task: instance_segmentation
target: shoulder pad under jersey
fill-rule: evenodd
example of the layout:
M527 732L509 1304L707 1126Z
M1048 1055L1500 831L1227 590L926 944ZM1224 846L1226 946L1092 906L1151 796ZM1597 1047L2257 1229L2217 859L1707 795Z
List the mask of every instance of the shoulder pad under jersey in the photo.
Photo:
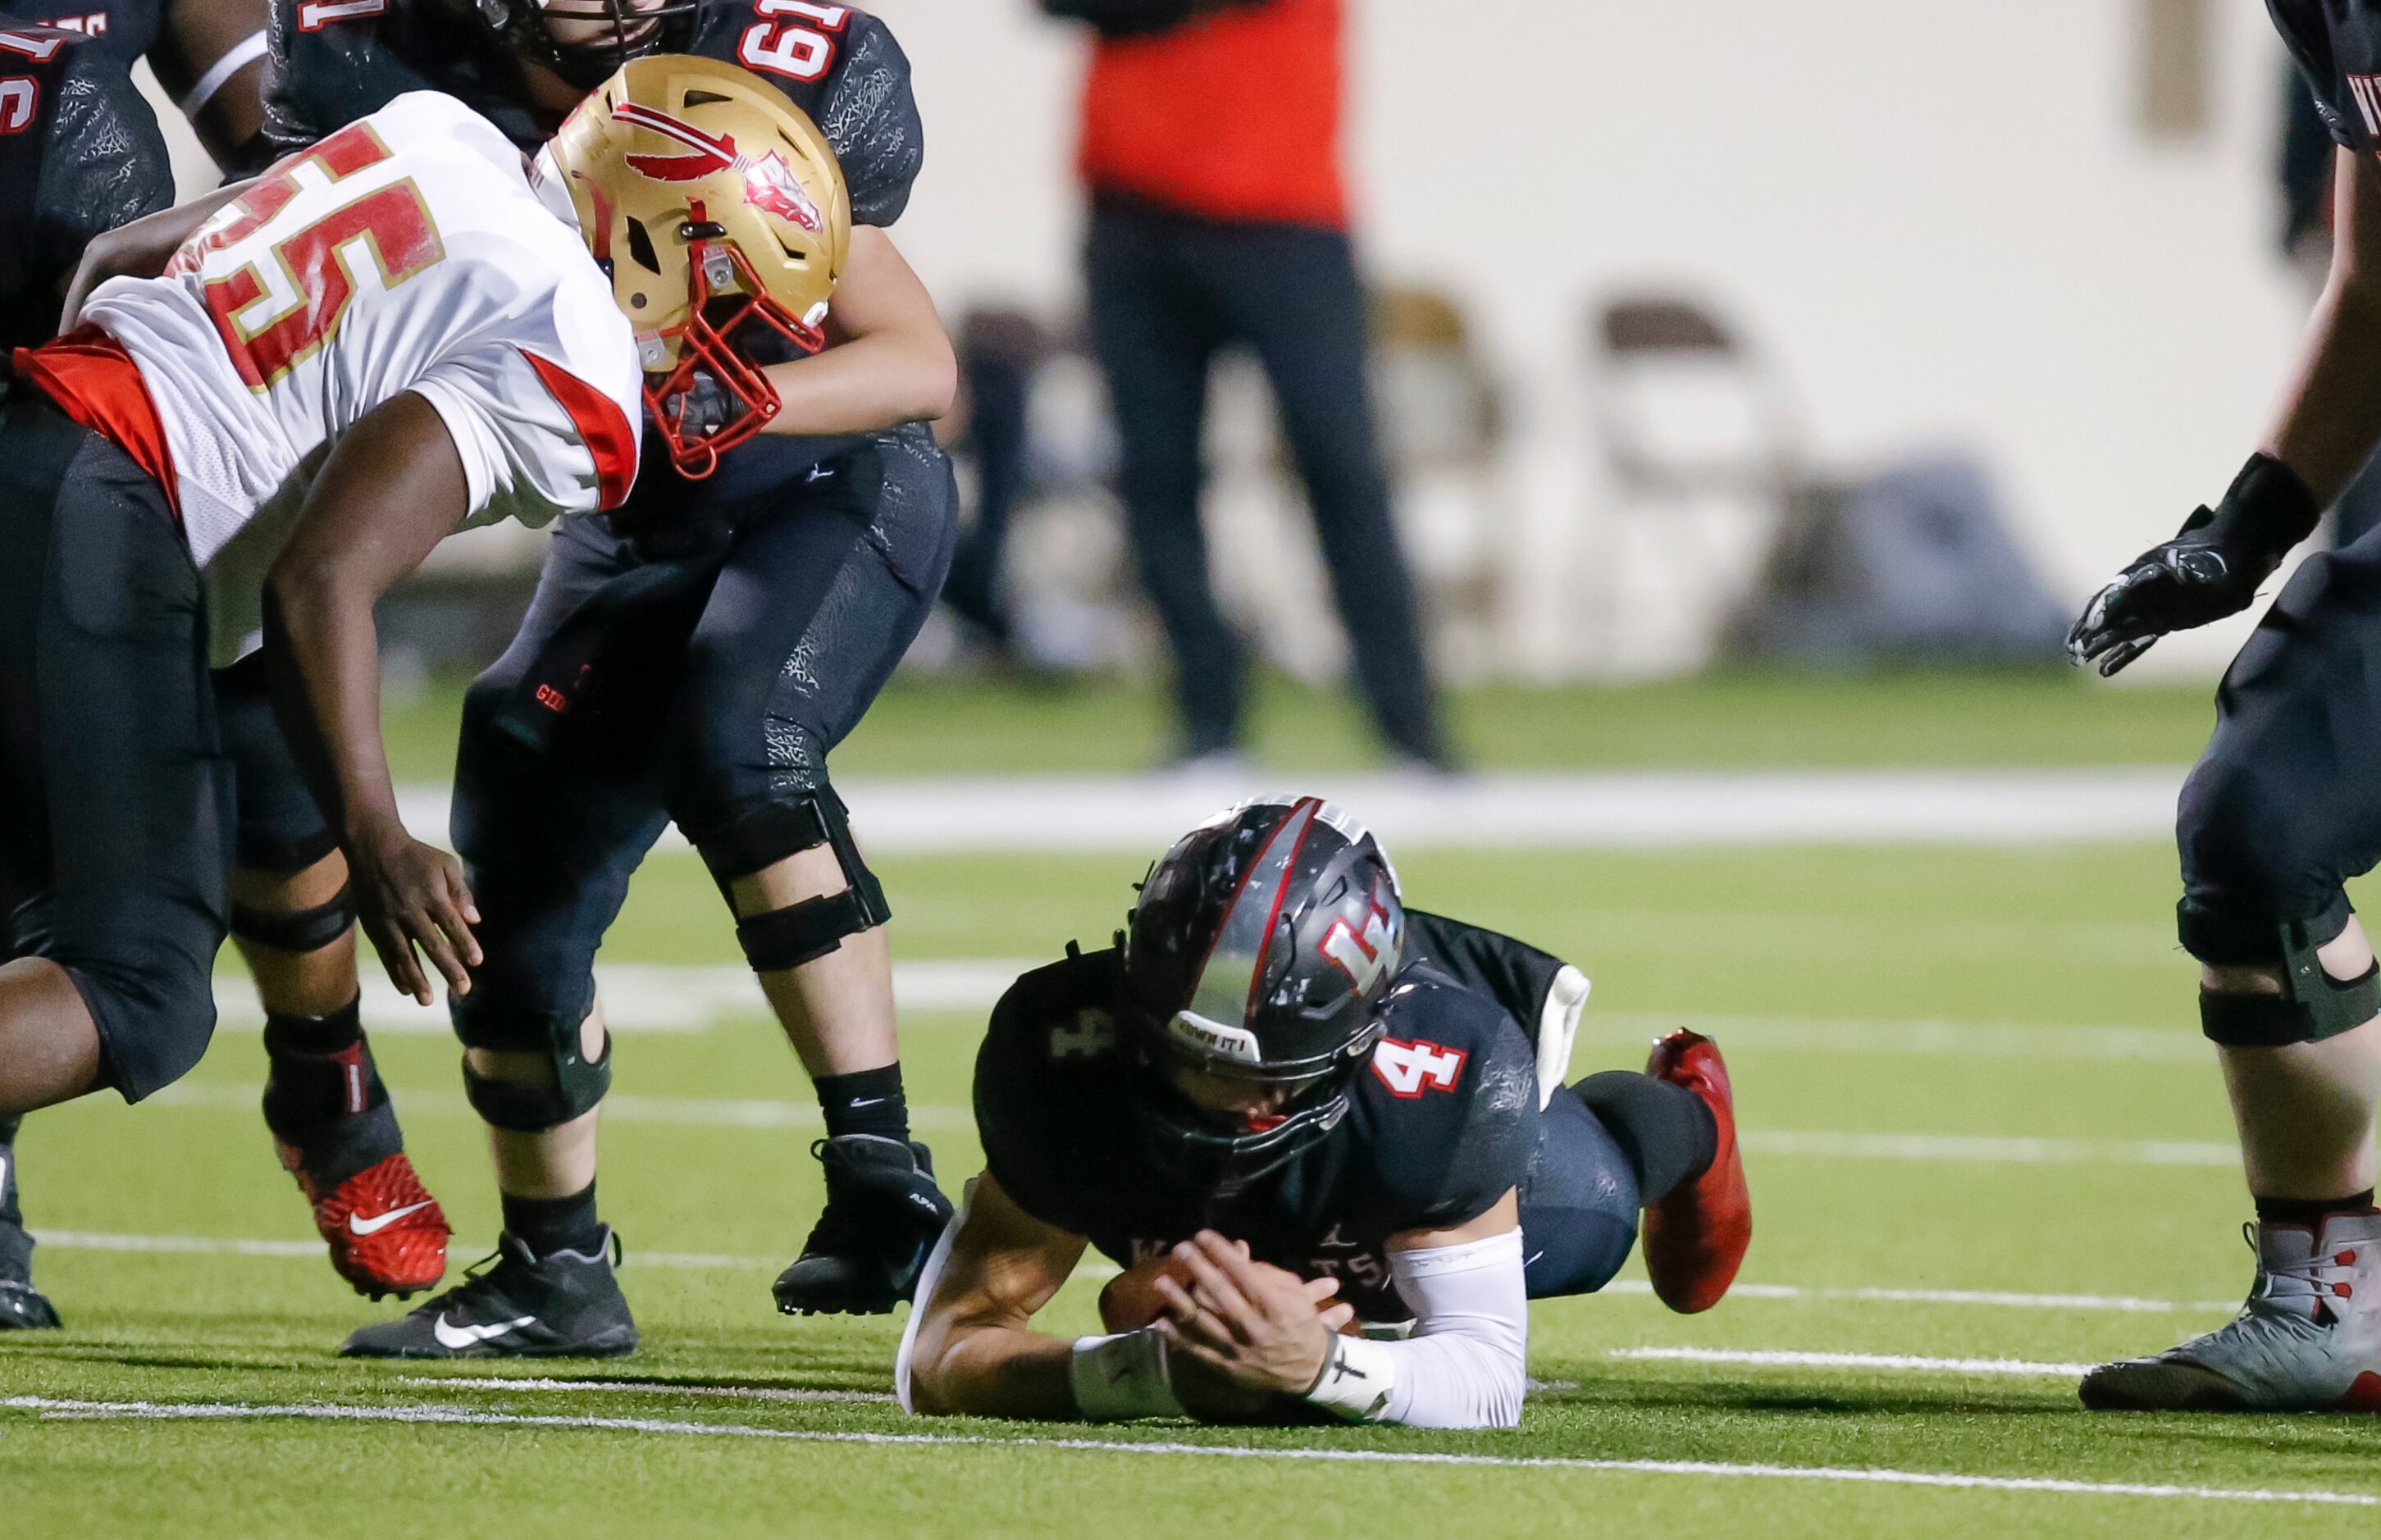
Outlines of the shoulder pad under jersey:
M849 187L855 223L883 226L892 225L905 209L922 160L922 128L913 93L910 62L884 21L857 6L780 0L709 0L693 51L739 65L772 81L815 123L838 156Z
M1121 1074L1117 1023L1111 1011L1120 975L1120 954L1112 949L1075 956L1020 976L996 1005L976 1062L973 1106L988 1169L1013 1200L1043 1221L1084 1234L1086 1226L1075 1213L1079 1168L1089 1158L1113 1109Z
M1520 1186L1536 1149L1539 1112L1535 1067L1530 1044L1514 1020L1494 998L1422 962L1407 966L1383 1006L1384 1035L1356 1086L1353 1129L1396 1228L1419 1228L1455 1225L1486 1211L1506 1192Z
M55 330L64 287L92 237L172 204L173 186L166 149L153 116L125 70L83 35L62 30L19 26L0 16L0 345L13 347L44 341Z

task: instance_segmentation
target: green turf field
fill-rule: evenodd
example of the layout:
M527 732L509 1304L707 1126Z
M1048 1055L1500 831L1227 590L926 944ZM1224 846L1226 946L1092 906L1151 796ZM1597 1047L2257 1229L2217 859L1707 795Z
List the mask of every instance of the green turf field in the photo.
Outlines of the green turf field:
M2381 1499L2369 1421L2085 1417L2063 1365L2155 1348L2219 1322L2250 1277L2221 1092L2192 1018L2192 970L2171 941L2171 853L2127 846L2088 850L1808 849L1495 858L1420 852L1400 862L1411 900L1515 931L1579 960L1597 982L1576 1070L1634 1062L1654 1032L1691 1021L1728 1045L1747 1131L1759 1232L1738 1294L1704 1317L1669 1316L1629 1273L1604 1297L1538 1304L1530 1346L1538 1391L1518 1433L1048 1427L910 1421L884 1400L899 1323L779 1319L766 1284L797 1247L819 1197L809 1089L763 1018L744 1013L694 1032L623 1034L602 1186L647 1345L635 1359L596 1365L354 1366L329 1356L343 1333L390 1310L354 1300L325 1267L252 1107L263 1059L250 1022L229 1022L191 1080L152 1106L78 1106L34 1118L19 1144L32 1225L68 1234L37 1259L67 1332L0 1340L0 1396L78 1404L0 1411L0 1494L6 1534L1216 1534L1262 1525L1335 1534L1767 1535L2371 1533L2381 1513L2302 1496ZM1663 730L1609 691L1559 696L1564 764L2175 762L2204 729L2204 694L2068 691L2058 682L1889 685L1874 711L1831 685L1802 713L1773 684L1643 696L1686 703ZM1029 959L1114 926L1136 859L884 861L902 959ZM443 1029L375 1036L418 1162L458 1225L458 1268L493 1240L496 1210ZM737 953L697 861L682 854L650 862L606 960L732 965ZM960 1012L905 1020L911 1101L947 1177L975 1168L965 1094L979 1019ZM1065 724L1039 744L1008 715L971 767L1041 768L1089 727ZM2050 741L2108 702L2120 720L2070 754L1989 754L1992 722ZM904 691L880 725L870 769L893 774L898 743L923 743L934 701ZM1471 703L1500 763L1529 763L1522 704ZM1053 1325L1089 1327L1093 1288L1062 1294ZM1854 1363L1746 1355L1871 1355Z

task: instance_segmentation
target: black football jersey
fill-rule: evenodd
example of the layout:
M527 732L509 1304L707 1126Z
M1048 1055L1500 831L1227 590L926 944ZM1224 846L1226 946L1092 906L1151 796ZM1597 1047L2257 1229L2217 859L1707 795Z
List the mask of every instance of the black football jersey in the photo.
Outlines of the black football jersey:
M25 20L82 33L91 40L92 53L127 73L155 43L163 24L164 0L56 0L47 6L26 5L23 11Z
M516 58L456 0L273 0L265 93L266 132L278 154L299 150L410 91L431 89L455 94L493 121L525 150L535 150L558 126L558 117L542 116L530 103ZM797 12L778 0L705 0L690 51L745 67L777 87L817 125L840 160L857 224L890 226L903 212L922 160L922 133L906 55L884 22L858 7L809 6Z
M2381 5L2369 0L2267 0L2269 12L2313 92L2316 105L2336 143L2352 150L2371 149L2381 137Z
M1129 1057L1121 1051L1113 1010L1122 974L1118 950L1076 955L1021 977L996 1008L976 1067L975 1112L990 1173L1012 1200L1044 1222L1083 1237L1122 1266L1157 1256L1203 1227L1246 1241L1256 1257L1308 1277L1335 1277L1363 1320L1404 1319L1386 1265L1386 1239L1408 1229L1453 1227L1484 1213L1508 1191L1526 1188L1542 1136L1533 1046L1520 1022L1535 1018L1527 997L1499 998L1498 979L1551 978L1561 963L1507 937L1409 911L1410 958L1383 1005L1384 1039L1357 1082L1349 1114L1318 1145L1228 1199L1190 1186L1157 1164L1128 1096Z
M173 187L167 152L153 114L121 66L80 33L24 25L0 15L0 349L32 345L54 335L64 292L88 240L102 232L172 205Z

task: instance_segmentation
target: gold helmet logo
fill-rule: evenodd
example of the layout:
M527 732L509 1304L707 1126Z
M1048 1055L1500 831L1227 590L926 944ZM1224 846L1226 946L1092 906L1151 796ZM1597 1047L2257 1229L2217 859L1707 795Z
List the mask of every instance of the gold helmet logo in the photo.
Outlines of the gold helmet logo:
M618 305L636 327L649 406L681 473L709 475L721 451L760 431L778 409L778 399L751 346L774 336L807 353L825 346L822 324L849 255L849 199L836 157L815 126L772 86L739 67L699 56L663 55L632 61L596 89L565 123L550 148L591 250L608 267Z

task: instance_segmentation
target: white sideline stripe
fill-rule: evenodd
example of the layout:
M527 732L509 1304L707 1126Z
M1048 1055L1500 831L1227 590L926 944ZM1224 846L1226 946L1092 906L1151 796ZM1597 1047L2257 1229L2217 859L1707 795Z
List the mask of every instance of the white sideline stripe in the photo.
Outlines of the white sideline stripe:
M1130 851L1153 855L1217 808L1294 777L1296 788L1359 810L1392 851L1425 849L1676 848L1786 843L2011 845L2170 839L2183 766L2132 766L2057 770L1672 771L1590 774L1491 773L1453 778L1340 772L1264 776L1265 785L1180 776L966 776L837 782L871 849L901 853ZM424 837L443 837L448 826L449 788L414 783L397 788L405 823ZM664 837L664 848L686 848L674 826Z
M834 1432L660 1419L514 1414L433 1405L282 1404L209 1402L89 1401L23 1396L0 1399L0 1408L35 1412L46 1419L109 1421L184 1420L299 1420L614 1431L662 1436L890 1447L995 1448L1012 1448L1129 1456L1238 1459L1302 1462L1487 1468L1808 1481L2020 1493L2253 1503L2288 1503L2361 1508L2381 1507L2381 1494L2086 1481L1911 1471L1732 1462L1500 1456L1379 1449L1317 1448L1259 1448L1243 1446L1024 1436Z
M1739 1299L1955 1305L1986 1308L2154 1314L2231 1312L2239 1302L2178 1302L2123 1296L1978 1290L1798 1286L1738 1281L1729 1293ZM37 1242L59 1249L132 1253L201 1253L314 1258L323 1254L320 1241L126 1234L43 1228L31 1231ZM694 1270L782 1266L782 1258L637 1251L629 1253L627 1265ZM1642 1279L1621 1279L1609 1284L1600 1293L1651 1296L1651 1285ZM1086 1261L1076 1267L1075 1277L1105 1279L1120 1270L1105 1261ZM457 1253L482 1253L494 1247L456 1245Z
M1861 1133L1825 1131L1742 1131L1739 1139L1746 1153L1775 1156L1990 1163L2121 1165L2237 1168L2241 1158L2237 1146L2228 1143L2182 1141L2126 1142L2034 1137Z
M704 1033L724 1019L770 1014L751 970L741 964L697 965L603 963L594 970L609 1026L629 1034ZM925 959L894 964L895 996L906 1012L987 1011L1020 974L1043 964L1039 961L998 959ZM425 1008L369 980L361 994L363 1022L371 1032L447 1034L452 1031L444 1008ZM226 972L214 978L214 997L220 1017L253 1029L262 1026L263 1015L251 980L243 972Z
M797 1387L682 1385L655 1380L561 1379L546 1377L399 1375L397 1383L421 1387L441 1387L548 1392L622 1392L659 1395L677 1395L761 1401L896 1403L897 1399L890 1393Z
M1618 1360L1679 1362L1775 1367L1814 1367L1946 1373L1964 1375L2079 1378L2094 1364L2033 1362L1997 1358L1938 1358L1901 1355L1782 1351L1736 1351L1678 1347L1649 1347L1611 1351L1608 1356Z

